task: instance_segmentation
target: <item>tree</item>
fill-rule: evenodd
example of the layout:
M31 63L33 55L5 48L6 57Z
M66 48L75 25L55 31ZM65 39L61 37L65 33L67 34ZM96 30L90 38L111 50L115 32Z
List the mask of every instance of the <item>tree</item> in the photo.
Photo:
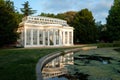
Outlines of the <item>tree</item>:
M66 20L69 25L72 25L72 22L74 17L77 12L73 11L67 11L69 12L61 13L57 14L56 17L57 18L58 18Z
M55 18L57 16L54 14L46 13L42 13L38 16L42 16Z
M39 16L51 17L61 19L66 20L69 25L71 25L72 22L74 17L77 12L73 11L67 11L69 12L61 13L56 14L58 15L47 13L41 13Z
M17 32L18 22L17 18L19 18L15 15L17 15L16 12L15 8L14 10L14 5L12 1L8 0L4 1L5 0L0 0L0 47L5 46L3 45L8 45L13 43L16 42L18 36Z
M21 12L22 12L24 16L32 15L32 14L36 13L36 10L32 10L32 7L31 9L28 1L27 1L23 4L21 4L25 7L23 8L21 8Z
M107 26L108 36L108 40L111 42L115 40L120 40L120 0L114 0L114 4L113 5L109 11L109 14L106 20L107 20Z
M98 40L102 42L108 42L108 37L107 33L109 33L107 31L106 24L102 25L104 24L101 24L101 20L100 22L97 22L96 25L98 32Z
M95 25L95 21L92 15L92 12L87 9L84 9L80 11L75 15L72 25L75 29L74 32L74 42L77 43L92 43L96 42L97 38L97 29Z

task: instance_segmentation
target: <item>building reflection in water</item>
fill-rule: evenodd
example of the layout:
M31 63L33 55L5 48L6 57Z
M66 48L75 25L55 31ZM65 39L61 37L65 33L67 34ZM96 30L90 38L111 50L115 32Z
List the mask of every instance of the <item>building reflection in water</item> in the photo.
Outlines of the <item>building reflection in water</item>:
M69 65L73 65L74 63L73 52L69 52L71 53L68 53L64 55L62 55L52 60L52 61L45 65L45 66L42 71L42 75L44 80L47 79L54 77L60 76L66 74L67 74L67 68L64 66Z

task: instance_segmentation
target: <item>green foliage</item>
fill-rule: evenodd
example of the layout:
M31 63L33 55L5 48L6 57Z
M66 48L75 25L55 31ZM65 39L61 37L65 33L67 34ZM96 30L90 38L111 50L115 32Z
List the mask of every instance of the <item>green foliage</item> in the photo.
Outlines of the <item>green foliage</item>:
M116 41L112 43L101 43L97 44L98 49L99 48L106 47L120 47L120 42L118 41Z
M114 0L114 4L113 5L109 11L109 14L107 18L107 29L108 33L109 41L111 41L111 42L115 40L120 40L120 0Z
M114 47L120 47L120 41L114 41L113 43Z
M55 18L57 16L54 14L46 13L42 13L38 16L50 17Z
M73 11L67 11L69 12L61 13L57 14L56 17L62 19L66 20L69 25L72 25L72 20L73 22L74 16L75 16L77 12Z
M100 43L96 46L99 48L106 47L113 47L113 44L111 43Z
M98 22L96 22L96 26L98 31L98 42L107 42L108 40L107 29L105 23L104 25L100 23L102 22L100 21Z
M69 25L75 28L74 33L75 36L73 37L75 37L74 40L75 43L79 42L80 43L92 43L96 42L96 41L98 37L98 31L96 26L95 25L95 21L92 15L92 11L91 13L88 9L84 9L78 12L73 11L69 11L64 13L60 13L56 15L54 14L45 13L41 13L40 16L44 16L49 17L57 18L61 19L66 20Z
M75 43L92 43L96 42L97 38L97 28L96 28L94 19L92 15L92 11L91 13L88 9L84 9L80 11L75 15L75 16L73 20L72 26L75 28L74 33L74 39Z
M58 13L57 15L50 13L52 14L48 13L42 13L38 16L42 16L55 18L66 20L69 25L71 25L72 22L74 17L77 12L73 11L69 11L64 13Z
M36 10L32 10L32 7L31 9L28 1L27 1L23 4L21 4L25 7L23 8L21 8L21 12L22 12L24 16L32 15L32 14L36 13Z
M0 3L0 47L2 47L2 46L14 43L17 39L18 35L16 31L17 31L17 27L19 22L17 14L15 9L14 8L13 2L9 0L3 1L5 0L1 0Z
M120 44L120 41L115 41L112 43Z

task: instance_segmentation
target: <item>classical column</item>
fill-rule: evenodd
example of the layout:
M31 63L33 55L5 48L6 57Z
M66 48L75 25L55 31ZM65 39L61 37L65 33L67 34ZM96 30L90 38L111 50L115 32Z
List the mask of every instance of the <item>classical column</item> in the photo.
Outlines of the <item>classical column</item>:
M43 42L44 47L45 45L45 30L41 31L43 32L42 35L43 33L43 38L42 36Z
M54 46L56 45L56 30L54 28L53 32L53 36Z
M33 45L33 29L31 29L31 45Z
M24 44L24 40L23 42L24 38L24 34L23 31L21 31L20 38L21 39L20 43L23 47Z
M59 32L59 45L62 45L62 33L60 29Z
M24 28L24 47L26 47L26 40L27 36L26 38L27 33L26 32L26 28Z
M70 39L69 36L70 38L69 32L68 30L67 33L67 44L70 44L69 39Z
M74 38L73 34L73 30L71 33L71 37L72 41L71 39L72 43L71 43L73 46L73 36Z
M37 31L37 45L40 45L39 40L40 36L39 38L39 28Z
M50 44L50 39L49 34L49 30L47 31L48 33L47 37L48 35L48 47Z
M63 31L63 39L62 37L63 41L63 46L65 43L65 31Z

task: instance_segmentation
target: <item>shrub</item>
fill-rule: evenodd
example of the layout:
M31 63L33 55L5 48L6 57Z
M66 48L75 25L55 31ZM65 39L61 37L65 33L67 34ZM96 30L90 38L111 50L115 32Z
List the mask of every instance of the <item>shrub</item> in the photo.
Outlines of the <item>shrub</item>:
M97 44L98 48L107 47L120 47L120 41L113 41L113 43L101 43Z
M98 48L107 47L113 47L113 43L100 43L96 46L98 46Z

